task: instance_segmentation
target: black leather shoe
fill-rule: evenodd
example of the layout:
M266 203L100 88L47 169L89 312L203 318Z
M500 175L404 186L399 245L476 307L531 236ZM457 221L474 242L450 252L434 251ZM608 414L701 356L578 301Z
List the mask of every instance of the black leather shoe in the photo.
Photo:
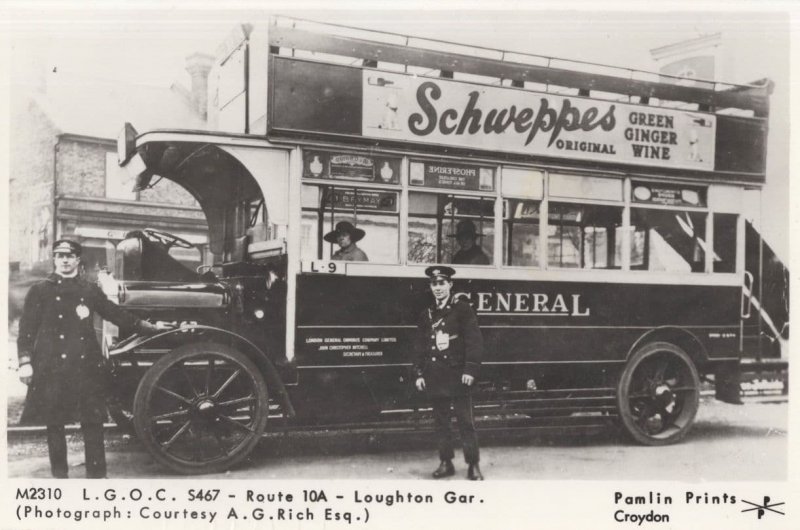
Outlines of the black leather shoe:
M468 468L467 476L468 480L479 481L483 481L484 478L481 472L478 463L474 464L470 464Z
M439 466L432 474L433 477L437 479L452 476L455 474L455 470L451 460L442 460Z

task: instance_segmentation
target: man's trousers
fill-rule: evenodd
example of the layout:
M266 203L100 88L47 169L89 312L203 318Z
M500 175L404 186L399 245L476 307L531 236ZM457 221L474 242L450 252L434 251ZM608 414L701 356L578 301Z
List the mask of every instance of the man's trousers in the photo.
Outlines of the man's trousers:
M458 427L463 448L465 461L469 464L475 464L479 462L479 448L474 423L472 407L472 399L470 394L451 397L437 397L432 400L433 411L438 439L439 455L441 460L452 460L454 456L454 448L453 433L451 429L451 405L457 419Z
M80 423L84 439L86 478L106 478L106 466L103 427L102 423ZM47 425L47 437L52 476L56 478L68 478L67 448L65 430L63 425Z

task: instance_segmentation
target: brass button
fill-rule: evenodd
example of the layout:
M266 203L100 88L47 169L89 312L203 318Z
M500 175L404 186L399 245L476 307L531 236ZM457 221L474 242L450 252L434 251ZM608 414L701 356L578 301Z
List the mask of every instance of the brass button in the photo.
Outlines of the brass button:
M63 315L61 314L59 314L58 317L59 319L63 319Z
M62 354L61 357L62 359L66 359L67 355L66 354Z
M63 340L65 338L63 334L58 336L60 337L59 338Z
M432 359L433 363L434 362L437 360L435 356L433 356Z
M58 302L59 300L60 302L61 298L60 296L56 296L55 298Z

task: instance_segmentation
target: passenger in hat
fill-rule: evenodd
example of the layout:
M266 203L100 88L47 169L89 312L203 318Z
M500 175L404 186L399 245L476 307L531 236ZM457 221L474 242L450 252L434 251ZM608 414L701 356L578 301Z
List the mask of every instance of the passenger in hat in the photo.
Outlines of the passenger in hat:
M451 427L451 407L456 416L465 459L468 466L467 479L472 480L484 480L479 465L479 450L473 417L471 393L479 370L483 353L483 343L475 312L467 301L454 297L452 292L454 268L439 265L426 268L425 274L429 277L430 288L434 301L419 317L417 350L414 365L417 390L426 392L431 401L438 440L440 464L433 474L436 479L454 475L454 442Z
M458 222L455 234L448 235L448 237L455 237L460 248L453 256L452 263L457 264L489 265L491 262L488 256L477 242L478 238L484 234L478 233L474 223L470 219L465 219Z
M349 261L369 261L366 253L355 244L365 236L365 231L357 228L347 221L340 221L336 225L334 230L324 235L324 240L330 243L336 243L341 247L332 255L332 260Z
M84 439L86 477L103 479L106 475L103 423L107 417L105 402L107 385L103 356L95 335L93 318L95 313L121 327L134 328L147 335L168 328L163 324L151 324L122 309L108 299L97 284L88 282L78 274L82 249L78 242L60 238L53 245L54 272L47 278L31 286L27 294L20 322L18 339L19 379L29 386L21 423L46 425L48 448L52 475L57 478L68 478L67 450L64 424L80 421Z

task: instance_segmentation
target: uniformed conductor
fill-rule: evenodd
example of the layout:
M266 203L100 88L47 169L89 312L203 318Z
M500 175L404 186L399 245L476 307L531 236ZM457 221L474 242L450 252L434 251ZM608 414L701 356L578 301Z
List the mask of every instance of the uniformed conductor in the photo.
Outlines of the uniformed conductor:
M436 479L454 475L455 471L452 461L454 457L453 436L451 429L451 406L456 415L465 458L468 465L467 478L471 480L483 480L479 465L479 450L473 418L471 391L480 366L483 350L482 338L474 311L467 302L452 297L452 277L456 272L448 266L431 266L424 272L430 279L430 286L435 302L420 314L418 355L415 364L417 390L426 390L432 404L439 444L440 465L432 474Z
M84 438L86 478L105 478L106 466L102 423L106 418L105 395L105 378L101 350L95 336L92 316L96 312L104 318L120 326L136 327L144 333L155 333L160 327L137 318L108 300L98 286L78 276L81 248L77 242L60 238L53 246L55 272L45 279L33 285L27 294L19 326L18 348L19 362L19 377L28 387L22 423L46 424L49 455L52 475L57 478L68 478L67 451L64 424L80 421Z

